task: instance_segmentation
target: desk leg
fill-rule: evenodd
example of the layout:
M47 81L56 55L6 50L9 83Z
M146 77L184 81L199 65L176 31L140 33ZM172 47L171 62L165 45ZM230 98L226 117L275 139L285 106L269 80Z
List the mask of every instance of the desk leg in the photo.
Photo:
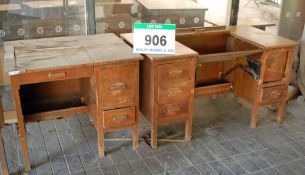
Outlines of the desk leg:
M156 121L152 121L151 128L151 145L152 149L156 149L157 147L157 140L158 130L157 123ZM157 119L152 119L155 120Z
M3 175L9 175L8 167L7 162L6 156L4 148L4 146L1 133L0 134L0 156L1 170Z
M251 119L250 127L252 128L256 128L257 124L259 110L260 104L260 97L262 93L262 88L259 88L256 96L255 101L253 105Z
M98 147L99 155L100 157L104 157L105 155L104 135L104 128L103 113L102 108L103 110L102 97L102 96L100 92L103 87L102 87L103 85L100 77L101 75L101 66L96 66L95 69L95 77L97 93L97 125L98 143Z
M9 173L8 169L6 156L3 142L2 135L2 129L4 126L4 119L1 100L0 98L0 121L1 119L0 123L1 127L0 125L0 160L2 175L9 175Z
M257 117L259 109L259 105L254 105L252 111L251 120L250 127L252 128L256 128L257 124L258 115Z
M135 70L134 76L135 86L134 90L135 110L135 118L136 124L133 128L133 149L137 149L138 148L139 132L139 64L138 62L134 64L134 72Z
M104 157L105 156L105 152L104 139L104 130L102 125L97 126L99 127L98 130L98 143L99 155L100 157Z
M188 119L185 124L185 141L187 142L191 141L192 135L192 119Z
M280 102L277 114L277 122L282 122L284 118L285 108L286 108L287 100L288 86L287 89L284 93L285 95L284 94Z
M138 147L138 137L139 139L138 125L136 125L135 127L134 125L133 132L133 148L135 151Z
M27 140L25 126L23 115L22 113L20 99L19 94L19 90L20 88L18 83L18 79L17 75L15 75L10 77L11 79L12 92L13 94L15 105L17 115L17 119L18 123L17 123L21 148L23 159L26 172L27 171L31 170L30 160L29 157L27 144Z

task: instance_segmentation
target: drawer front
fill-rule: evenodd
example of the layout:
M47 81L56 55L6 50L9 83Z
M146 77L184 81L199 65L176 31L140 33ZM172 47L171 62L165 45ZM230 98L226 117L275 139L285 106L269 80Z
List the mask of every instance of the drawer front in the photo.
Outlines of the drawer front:
M185 102L173 103L160 105L159 107L158 118L159 116L159 121L170 121L174 122L177 120L182 119L186 119L188 115L188 111L189 105L187 101Z
M102 68L102 87L103 109L111 109L123 107L133 106L134 102L134 86L135 82L134 78L134 65L132 64L122 64L118 65L113 65Z
M136 124L135 113L135 107L130 107L128 108L118 109L106 111L103 111L104 123L104 128L109 129L116 129L128 127L130 126L130 127Z
M186 100L191 97L191 92L194 86L194 82L192 81L194 76L192 70L193 70L191 61L186 61L182 62L174 63L159 65L158 68L158 102L161 103L166 103L179 101Z
M261 104L266 105L277 103L282 99L284 95L287 95L284 93L287 93L287 88L289 88L285 85L286 86L280 86L264 88L263 91L263 93L261 99Z
M194 76L192 70L192 62L190 61L187 61L183 62L174 63L159 65L158 68L158 83L164 85L162 86L166 86L170 87L182 85L188 83L188 84L192 84L192 77Z
M85 66L83 67L68 68L46 71L32 72L20 74L18 78L19 78L19 83L22 84L29 84L33 83L46 82L62 80L80 78L85 77L89 77L93 76L93 66Z
M181 86L180 84L180 87L174 87L170 88L162 87L161 84L158 88L158 101L159 103L163 103L179 101L186 100L190 98L191 94L191 88L193 88L189 85Z
M264 78L264 82L270 82L282 80L284 76L286 67L287 59L288 55L288 51L278 51L280 52L273 53L267 60L266 69Z

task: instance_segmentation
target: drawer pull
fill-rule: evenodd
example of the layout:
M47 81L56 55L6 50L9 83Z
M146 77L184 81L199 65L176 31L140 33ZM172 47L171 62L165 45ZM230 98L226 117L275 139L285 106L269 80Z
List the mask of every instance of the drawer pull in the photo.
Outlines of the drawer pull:
M110 87L111 91L115 91L122 90L126 89L126 84L122 83L117 83L115 84L114 84Z
M183 70L172 70L174 71L169 71L169 74L172 75L179 75L183 73Z
M179 94L181 94L183 92L182 89L170 89L169 91L168 89L168 94L169 96L173 96Z
M128 115L122 115L118 116L115 116L111 119L115 122L123 121L128 119Z
M271 92L270 96L272 99L276 99L280 97L282 94L283 93L278 91L274 91L272 92Z
M178 112L182 109L178 106L174 106L172 107L168 107L167 109L167 113Z
M281 67L281 65L279 64L272 64L267 67L270 69L280 69Z
M59 73L49 73L49 78L62 78L66 76L66 72L63 72Z

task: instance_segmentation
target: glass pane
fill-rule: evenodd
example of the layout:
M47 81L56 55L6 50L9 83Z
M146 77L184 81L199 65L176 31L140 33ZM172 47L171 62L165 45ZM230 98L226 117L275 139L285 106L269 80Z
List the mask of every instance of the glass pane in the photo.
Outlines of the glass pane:
M78 35L86 34L86 4L85 6L86 0L6 0L0 4L0 36L2 41L22 39L38 38L51 37L61 36Z
M136 20L137 19L133 17L132 12L133 1L131 0L95 0L95 9L96 29L96 33L106 33L110 32L118 34L123 33L127 33L132 31L132 25Z
M240 0L239 12L238 21L238 25L253 25L265 30L266 26L266 30L277 35L278 25L280 17L281 6L282 0Z
M128 32L132 32L132 27L134 22L153 23L172 23L177 25L177 28L202 27L205 25L205 14L207 9L201 2L193 0L95 0L96 33L112 32L116 34L124 33Z
M203 5L204 7L208 8L205 19L205 26L224 26L226 22L226 18L227 4L228 0L197 0L199 4Z

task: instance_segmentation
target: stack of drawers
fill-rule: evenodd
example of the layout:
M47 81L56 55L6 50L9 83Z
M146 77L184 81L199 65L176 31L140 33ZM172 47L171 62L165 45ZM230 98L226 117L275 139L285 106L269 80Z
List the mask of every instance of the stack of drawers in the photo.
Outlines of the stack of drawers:
M128 127L137 127L137 123L138 125L136 114L137 116L136 108L138 99L137 95L138 87L137 88L138 80L138 63L132 63L108 65L102 66L101 75L97 76L100 80L102 84L101 93L102 102L103 110L104 128L109 130L116 129L120 129ZM108 74L110 76L104 76Z
M189 105L189 101L192 96L192 92L194 87L193 79L194 81L193 62L192 58L189 59L181 60L176 60L177 62L160 62L158 66L157 64L154 68L158 70L158 78L156 83L158 87L158 91L157 92L159 109L158 114L158 123L164 123L181 120L187 120L190 113Z
M177 42L176 43L176 54L172 55L144 55L144 60L141 65L141 78L140 86L141 84L140 99L140 110L145 117L151 122L151 148L157 148L158 125L169 124L181 121L185 121L185 141L191 141L193 104L194 94L195 70L198 53ZM131 45L133 44L132 34L122 34L121 36L125 41Z
M96 83L96 87L92 89L97 89L97 102L98 108L97 115L91 115L93 121L96 127L98 132L99 142L99 154L104 156L104 131L113 131L128 128L133 128L133 146L135 150L138 145L138 105L139 97L138 93L139 89L139 63L136 61L130 61L130 62L99 65L95 66Z

